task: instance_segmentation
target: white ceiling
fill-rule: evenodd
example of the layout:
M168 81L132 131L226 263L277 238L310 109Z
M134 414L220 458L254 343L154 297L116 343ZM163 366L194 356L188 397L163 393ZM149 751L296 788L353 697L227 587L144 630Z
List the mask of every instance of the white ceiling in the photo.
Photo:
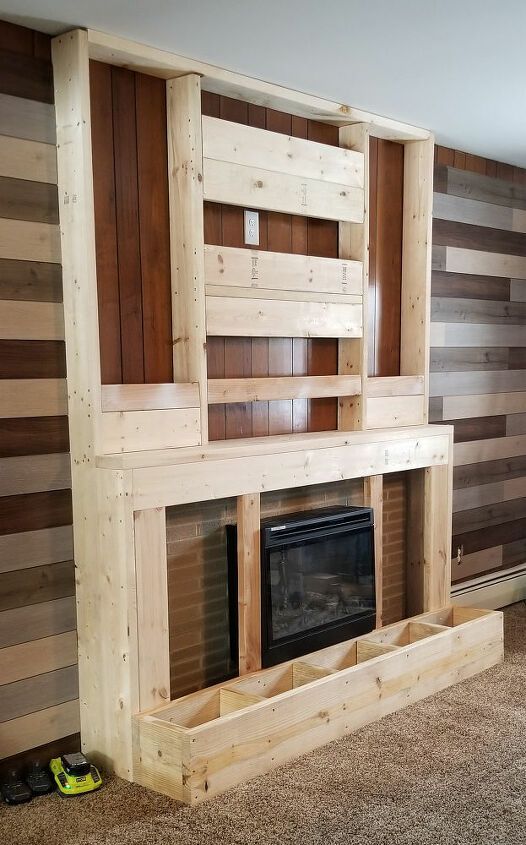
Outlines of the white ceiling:
M90 27L132 39L296 89L309 92L434 130L438 143L526 167L526 2L522 0L322 0L139 0L0 0L0 17L54 34L75 26Z

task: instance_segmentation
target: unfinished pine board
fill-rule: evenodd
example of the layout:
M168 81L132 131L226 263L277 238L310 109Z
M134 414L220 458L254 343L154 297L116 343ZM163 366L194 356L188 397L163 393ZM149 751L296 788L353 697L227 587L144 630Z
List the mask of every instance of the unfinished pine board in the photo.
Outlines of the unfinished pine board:
M374 513L374 545L375 567L375 592L376 614L376 628L382 627L383 604L383 475L376 475L364 478L364 505L372 508Z
M461 326L457 323L433 322L431 326L431 335L430 339L431 347L451 347L455 348L476 347L526 347L526 334L523 326L513 325L465 324Z
M190 74L197 74L203 76L203 90L209 91L300 116L337 125L366 121L372 124L378 137L401 140L426 139L429 135L429 131L343 104L289 89L275 84L252 78L202 62L112 35L89 29L88 34L90 58L167 79Z
M312 302L320 304L335 304L346 305L353 304L362 305L362 296L357 294L328 293L309 291L293 291L262 288L245 288L223 285L205 285L206 296L268 300L277 300L283 302Z
M56 151L54 145L23 139L0 135L0 176L56 184L57 180Z
M440 435L428 436L418 428L406 429L406 438L399 440L386 440L375 443L352 443L352 433L348 445L331 447L316 450L306 449L290 452L226 458L217 462L201 461L169 466L144 467L133 471L133 505L135 509L165 506L272 490L300 487L306 485L406 470L447 463L450 452L449 429L444 429Z
M170 676L169 613L167 577L166 515L164 507L137 512L134 516L135 562L137 586L137 614L139 681L139 705L141 710L146 710L154 707L170 699Z
M392 395L377 397L368 397L367 404L367 428L385 428L393 426L399 426L422 425L426 419L426 397L422 395L413 395L401 397L400 395Z
M66 379L2 379L0 383L0 418L55 416L68 414Z
M290 377L222 379L213 379L208 381L208 401L209 405L226 403L303 398L314 398L358 395L361 389L361 380L359 376L294 376Z
M0 222L0 259L7 259L44 262L49 263L61 263L61 254L59 226L52 224L2 218Z
M0 310L0 339L41 340L64 340L64 324L62 303L15 300L2 300ZM0 220L0 239L2 224Z
M362 307L358 304L340 305L328 303L290 302L275 300L237 298L231 297L212 297L206 296L206 319L208 335L254 337L360 337L362 333Z
M201 417L201 442L206 443L208 439L208 419L206 389L207 372L204 273L203 173L201 123L201 92L199 76L194 73L167 83L167 103L170 239L172 290L172 324L174 347L174 379L179 382L193 382L199 384Z
M425 379L423 375L421 376L411 376L377 377L368 378L368 382L367 387L368 397L374 398L381 397L402 397L424 395Z
M59 490L71 487L71 475L69 454L53 453L52 454L19 456L0 459L0 497L4 496L19 495L50 490Z
M405 621L373 634L308 655L297 662L312 669L310 680L294 670L294 661L187 697L136 719L135 779L142 784L190 804L196 804L363 726L386 715L499 663L503 660L502 613L464 609L462 615L450 608L443 608L440 612ZM253 694L259 688L263 699L221 716L221 693L223 689ZM374 641L379 635L401 640L404 644L398 646ZM415 639L403 635L411 627L416 630ZM356 655L360 645L364 653L359 660Z
M124 385L118 384L102 385L101 389L102 407L102 412L162 410L190 408L200 408L198 384L167 384L146 384Z
M197 445L201 442L200 410L195 408L186 409L141 411L107 412L102 415L101 428L102 451L107 453L135 451Z
M73 559L73 538L72 525L67 525L0 536L0 573L30 568Z
M512 392L508 393L488 394L469 396L446 396L443 400L443 420L450 420L518 413L524 412L526 405L526 392Z
M249 494L238 497L237 502L237 549L238 571L238 619L239 629L238 638L239 674L243 675L261 668L261 576L260 553L260 494Z
M205 200L233 205L253 207L264 210L315 217L323 219L362 222L364 211L364 193L362 188L305 178L253 167L248 167L210 159L203 159L203 187Z
M36 101L4 94L0 94L0 135L40 142L50 145L54 152L56 138L55 113L53 105Z
M424 404L419 422L428 422L428 389L430 325L429 302L431 287L431 256L433 184L433 158L434 148L433 137L425 141L405 145L404 152L403 244L402 249L401 331L400 352L400 375L424 375Z
M309 292L341 294L362 294L362 263L357 261L270 252L251 249L205 245L205 281L207 285L283 291Z
M211 159L326 182L363 188L364 184L364 157L361 153L253 127L243 125L208 116L203 116L203 155L205 159Z
M75 630L69 632L21 643L0 650L0 685L7 684L66 667L75 665L77 661L77 638Z
M27 750L32 749L64 737L78 733L80 725L79 716L79 700L72 700L32 713L4 722L0 723L0 745L2 757L9 757Z

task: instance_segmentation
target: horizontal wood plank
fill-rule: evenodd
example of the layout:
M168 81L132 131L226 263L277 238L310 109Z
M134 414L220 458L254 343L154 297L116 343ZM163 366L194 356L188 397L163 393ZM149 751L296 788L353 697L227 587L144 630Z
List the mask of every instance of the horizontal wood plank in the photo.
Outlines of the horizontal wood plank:
M509 231L513 231L513 209L510 207L463 197L435 192L433 199L433 219L460 222ZM523 228L517 228L516 231L526 231L526 221ZM517 220L518 227L521 221Z
M453 496L453 511L458 512L482 507L487 505L520 498L526 497L526 476L522 476L504 481L455 490Z
M199 387L197 383L178 384L170 383L163 384L150 384L102 385L102 412L153 410L191 408L199 408Z
M74 596L48 601L0 612L0 648L6 647L33 640L75 630L76 624L76 605Z
M70 560L27 569L13 570L0 574L0 612L8 609L26 606L75 595L75 574L73 561Z
M433 247L433 251L445 249L445 266L441 268L449 272L465 273L522 279L526 279L526 257L479 250L437 245Z
M426 418L426 403L423 395L404 396L402 401L398 395L375 398L368 398L367 405L367 428L386 428L392 426L405 426L420 425L424 423Z
M518 413L524 412L526 405L526 392L518 392L484 394L469 396L448 396L443 398L443 420L450 420L478 416L489 416Z
M42 455L19 456L0 459L0 497L53 490L65 489L71 486L70 454L44 454Z
M69 666L77 665L77 641L76 630L19 644L0 650L0 685L7 684Z
M0 54L0 90L3 94L7 94L16 97L52 104L54 100L52 63L46 58L33 54L22 53L15 49L1 49Z
M506 302L502 301L494 302L484 300L450 297L444 298L431 297L431 321L436 322L452 323L499 324L504 324L508 325L515 324L523 326L526 322L526 302Z
M203 187L205 200L233 205L331 220L362 223L364 215L364 189L277 173L267 170L241 166L211 159L204 159Z
M251 299L227 297L206 297L207 334L223 336L278 337L360 337L362 333L362 306L357 304L339 305L329 303L287 302L276 300Z
M480 507L467 509L453 514L453 534L455 535L478 530L482 530L488 527L501 524L522 518L526 512L526 498L514 498L484 505Z
M62 303L27 301L0 301L0 339L39 340L64 340L64 323Z
M445 193L460 197L464 197L474 200L511 208L526 209L526 188L508 179L498 178L455 167L437 166L435 170L435 182L441 185L440 190Z
M5 259L0 259L0 300L25 300L41 302L62 302L62 272L60 264L42 262Z
M480 575L502 566L503 560L503 546L498 546L468 554L461 555L460 560L453 556L452 565L452 578L453 582L476 575Z
M201 440L199 408L146 411L108 412L102 415L101 432L102 449L104 453L127 452L197 445Z
M56 184L57 177L56 152L54 146L40 142L0 135L0 176L46 183Z
M0 535L39 530L58 526L71 525L72 519L71 489L60 490L0 497Z
M423 395L424 391L424 376L393 376L391 377L380 377L368 378L367 383L367 394L369 398L399 396L399 397Z
M0 93L0 135L6 135L17 138L41 142L52 145L56 144L56 128L54 107L49 104Z
M78 699L78 669L74 665L8 684L0 687L0 720L4 722L60 704L67 701Z
M526 370L493 371L488 370L483 371L448 373L444 372L430 374L430 396L469 396L483 394L494 394L518 391L526 391Z
M430 336L431 347L526 347L526 334L523 326L514 325L466 324L436 322L431 323Z
M453 273L434 269L432 273L431 290L432 296L439 298L451 297L461 299L471 299L508 302L510 298L511 282L510 278L488 276L472 274Z
M454 456L454 466L473 463L477 461L490 461L499 458L503 459L522 455L526 455L526 435L519 435L512 437L501 437L470 443L458 444L455 449Z
M509 365L510 354L508 347L494 347L490 348L482 347L430 347L430 372L445 372L449 373L470 371L470 372L490 370L494 371L512 369Z
M460 489L495 483L517 478L526 475L526 456L522 455L511 458L478 462L471 464L454 466L454 489Z
M46 417L0 419L0 458L8 458L26 455L39 455L55 453L64 453L69 451L69 444L68 421L66 416L50 416Z
M37 567L62 561L70 561L73 557L73 534L71 525L61 526L0 536L0 573Z
M454 427L454 438L455 444L505 437L507 436L506 415L499 416L477 417L449 421Z
M362 263L358 261L347 261L338 259L262 251L250 249L205 245L205 283L210 285L269 290L348 294L362 294Z
M65 379L2 379L0 383L0 418L54 416L67 415L67 392Z
M58 201L57 186L52 184L4 176L0 176L0 218L4 218L52 224L58 224Z
M364 157L362 153L283 134L203 115L202 123L203 139L203 157L259 169L274 171L287 175L350 186L364 188Z
M526 434L526 411L525 413L513 414L506 418L506 434L510 436L522 434Z
M54 263L61 263L60 237L58 224L39 223L22 220L14 220L2 218L0 222L0 259L10 259L24 261L30 261Z
M470 250L477 250L514 256L526 256L526 235L521 232L515 232L447 220L433 220L433 244Z
M32 748L49 743L61 737L66 737L78 732L80 727L79 704L78 700L73 700L6 722L0 723L0 757L10 757Z
M221 379L212 379L208 381L208 401L210 405L227 403L306 398L315 398L359 395L361 391L361 378L357 376L298 376L291 377Z

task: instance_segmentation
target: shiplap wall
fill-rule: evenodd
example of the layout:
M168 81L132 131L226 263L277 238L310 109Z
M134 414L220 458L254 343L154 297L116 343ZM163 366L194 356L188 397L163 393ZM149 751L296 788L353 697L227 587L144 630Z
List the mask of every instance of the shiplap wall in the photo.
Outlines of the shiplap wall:
M76 747L79 726L75 597L64 346L52 75L49 37L0 21L0 759L67 737L66 745Z
M455 455L453 513L453 582L495 570L504 569L526 561L526 171L440 147L436 150L433 243L430 420L452 423L455 428Z

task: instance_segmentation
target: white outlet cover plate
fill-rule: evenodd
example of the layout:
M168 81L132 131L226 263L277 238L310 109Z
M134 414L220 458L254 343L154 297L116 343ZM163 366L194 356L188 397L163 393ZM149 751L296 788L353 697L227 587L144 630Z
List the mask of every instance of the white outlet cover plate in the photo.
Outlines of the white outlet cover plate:
M259 212L252 210L244 210L244 240L246 245L250 245L259 246Z

